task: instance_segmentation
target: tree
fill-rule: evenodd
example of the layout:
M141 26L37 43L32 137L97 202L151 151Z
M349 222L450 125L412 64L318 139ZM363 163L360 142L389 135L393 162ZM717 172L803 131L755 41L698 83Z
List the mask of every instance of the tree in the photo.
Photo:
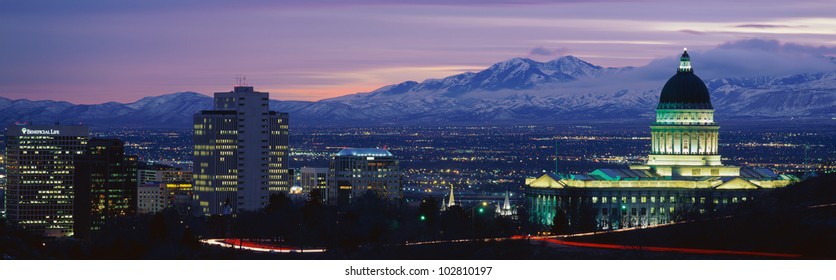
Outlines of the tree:
M570 220L566 212L563 208L557 208L555 215L553 218L553 231L557 234L562 234L570 232L569 225Z

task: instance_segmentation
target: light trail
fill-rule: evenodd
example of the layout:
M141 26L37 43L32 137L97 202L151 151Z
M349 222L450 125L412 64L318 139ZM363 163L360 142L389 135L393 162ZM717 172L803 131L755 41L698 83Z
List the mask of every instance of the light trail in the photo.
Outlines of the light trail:
M326 249L319 248L307 249L266 245L256 243L248 241L243 241L239 239L201 239L200 242L205 244L224 247L227 248L240 249L260 252L279 253L322 253L326 251ZM239 244L230 243L230 240L234 242Z
M798 258L803 256L799 254L777 253L765 252L741 251L726 250L704 249L688 248L666 247L647 246L627 245L610 244L568 241L556 239L536 238L532 238L532 240L540 240L551 244L576 247L622 250L638 251L659 252L681 253L692 254L717 255L733 255L754 256L767 257L790 258Z

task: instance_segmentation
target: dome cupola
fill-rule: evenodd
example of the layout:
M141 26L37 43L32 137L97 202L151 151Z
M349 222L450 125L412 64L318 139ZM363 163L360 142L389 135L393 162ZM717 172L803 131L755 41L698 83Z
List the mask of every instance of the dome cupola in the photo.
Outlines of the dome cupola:
M667 81L662 90L659 103L657 109L713 109L708 90L704 82L694 74L690 62L690 57L686 49L680 57L680 64L675 75Z

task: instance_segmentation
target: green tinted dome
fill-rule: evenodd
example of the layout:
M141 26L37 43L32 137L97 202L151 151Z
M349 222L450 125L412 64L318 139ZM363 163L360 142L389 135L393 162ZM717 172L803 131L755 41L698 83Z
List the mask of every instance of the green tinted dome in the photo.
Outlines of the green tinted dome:
M690 57L686 50L680 58L681 62L676 74L667 81L662 90L659 103L657 109L713 109L710 98L709 92L705 84L699 77L694 74L690 64Z

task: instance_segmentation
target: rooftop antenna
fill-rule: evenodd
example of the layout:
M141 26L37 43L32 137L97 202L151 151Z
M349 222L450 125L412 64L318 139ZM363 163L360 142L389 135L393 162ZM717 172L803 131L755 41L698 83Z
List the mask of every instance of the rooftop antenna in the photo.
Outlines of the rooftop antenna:
M236 75L234 79L235 79L235 86L237 87L242 86L246 86L246 76L244 75L238 74L240 75Z

